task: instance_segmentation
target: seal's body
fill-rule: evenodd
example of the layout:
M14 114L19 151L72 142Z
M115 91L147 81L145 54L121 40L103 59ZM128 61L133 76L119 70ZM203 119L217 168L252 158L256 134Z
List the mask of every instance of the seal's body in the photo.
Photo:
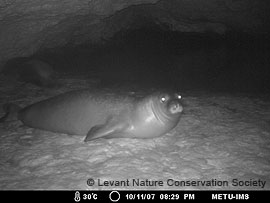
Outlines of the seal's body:
M130 138L151 138L160 136L168 132L176 126L179 121L181 113L183 109L180 103L180 95L157 92L143 98L135 98L131 96L119 96L112 94L93 93L87 90L80 90L66 93L47 99L24 108L18 111L18 119L22 121L25 125L35 128L56 132L71 134L86 135L85 141L102 137L107 138L123 137Z
M12 59L6 63L3 72L6 75L17 80L28 83L31 83L41 87L52 87L56 86L55 79L56 73L52 67L52 66L42 60L29 58L25 57L20 57L22 58L18 58Z

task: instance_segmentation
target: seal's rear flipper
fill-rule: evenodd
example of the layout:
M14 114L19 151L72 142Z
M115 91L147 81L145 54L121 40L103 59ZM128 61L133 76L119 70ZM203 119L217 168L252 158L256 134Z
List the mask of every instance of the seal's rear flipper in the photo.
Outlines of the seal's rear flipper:
M8 103L3 105L3 109L6 113L1 119L0 117L0 122L10 121L14 121L19 119L17 117L18 115L18 111L22 108L18 106L18 105L10 103Z

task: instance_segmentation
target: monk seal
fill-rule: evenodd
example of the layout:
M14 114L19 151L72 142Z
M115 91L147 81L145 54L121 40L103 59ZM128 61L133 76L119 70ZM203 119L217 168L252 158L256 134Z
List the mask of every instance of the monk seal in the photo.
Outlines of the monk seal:
M88 90L78 90L69 92L38 102L18 110L17 106L13 104L4 105L7 113L2 120L12 117L16 117L23 122L27 126L49 131L69 134L86 135L85 142L99 138L152 138L160 136L165 134L174 128L178 124L183 107L180 102L181 97L178 93L155 92L145 97L137 98L131 95L127 95L123 96L112 94L93 93Z
M20 58L15 58L10 60L5 64L4 68L3 73L11 78L13 78L20 81L33 84L42 87L53 87L57 86L55 79L56 77L56 73L51 65L50 65L46 62L38 59L25 57L18 57Z

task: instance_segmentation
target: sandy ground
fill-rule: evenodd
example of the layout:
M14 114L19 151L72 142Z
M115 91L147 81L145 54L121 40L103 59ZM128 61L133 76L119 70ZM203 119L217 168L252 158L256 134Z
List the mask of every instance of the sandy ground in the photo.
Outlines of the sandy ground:
M227 190L242 189L270 190L270 95L222 94L215 94L207 92L197 92L183 91L184 113L177 127L169 133L159 138L144 140L123 138L119 139L101 139L86 143L83 142L84 137L53 133L26 127L19 122L8 122L0 124L0 189L4 190L13 189L108 189L171 189L175 190L198 189L223 189ZM16 83L10 81L0 76L0 105L11 102L24 106L70 90L91 87L95 82L81 77L69 76L64 76L60 79L64 86L53 89L43 89L30 84ZM0 116L4 115L4 111L0 110Z

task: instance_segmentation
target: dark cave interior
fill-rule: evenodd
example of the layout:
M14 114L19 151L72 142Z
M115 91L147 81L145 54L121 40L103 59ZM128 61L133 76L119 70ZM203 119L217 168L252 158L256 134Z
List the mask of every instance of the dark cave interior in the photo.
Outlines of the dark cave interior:
M109 86L114 85L126 85L162 87L171 87L183 90L198 90L220 92L218 91L235 92L251 92L256 93L269 92L270 87L269 80L270 73L269 40L268 36L262 35L257 36L234 32L223 35L212 33L198 34L200 33L184 33L169 31L156 26L147 26L139 29L122 31L115 34L111 39L106 41L101 45L86 44L77 46L67 45L64 47L44 50L35 54L31 57L42 59L54 67L60 74L67 72L74 74L85 74L91 79L99 79L101 85Z
M270 86L268 79L270 75L269 18L268 12L269 7L266 1L255 2L251 1L204 1L172 1L142 2L135 5L131 2L97 1L84 1L75 3L78 7L72 6L72 2L64 6L61 2L32 2L26 5L25 13L21 13L21 5L14 3L3 5L3 16L7 16L11 13L17 21L13 21L8 17L3 23L2 35L0 39L3 44L2 53L0 59L0 70L11 70L15 65L15 74L23 69L22 64L32 59L39 59L48 64L60 75L67 73L86 75L91 79L98 80L100 85L108 86L115 85L136 85L160 87L173 87L183 90L193 90L243 92L269 92ZM63 12L70 12L70 16L62 16ZM41 68L39 63L35 68ZM87 7L82 3L89 3ZM68 8L75 8L74 12ZM43 4L49 7L43 8ZM50 7L55 6L55 10Z

